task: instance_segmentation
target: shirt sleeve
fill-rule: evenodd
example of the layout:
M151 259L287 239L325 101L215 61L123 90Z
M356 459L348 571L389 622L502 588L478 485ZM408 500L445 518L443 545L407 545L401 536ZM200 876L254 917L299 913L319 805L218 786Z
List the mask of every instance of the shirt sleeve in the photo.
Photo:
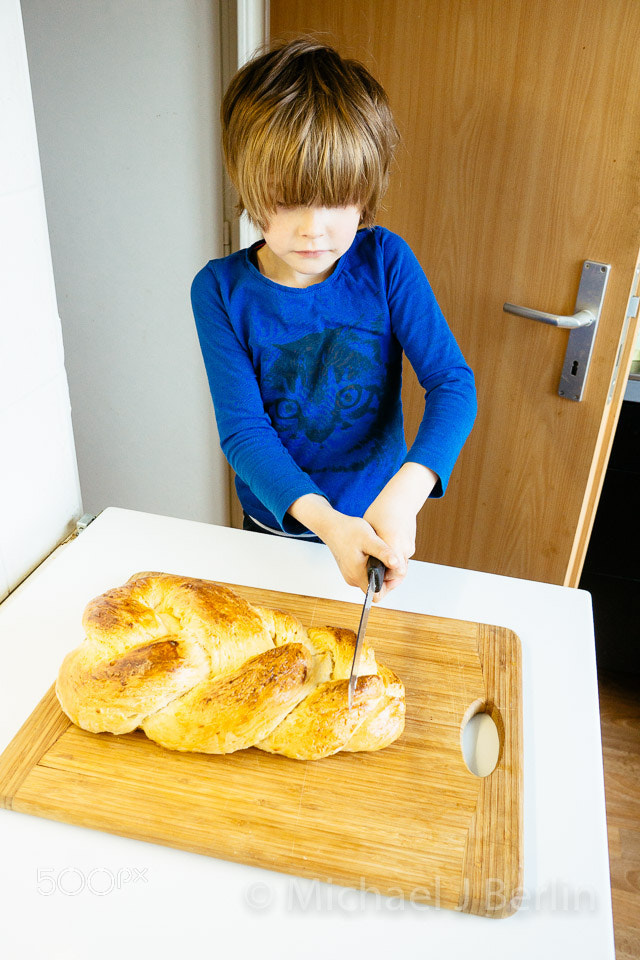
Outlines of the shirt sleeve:
M437 497L443 496L457 458L472 428L477 412L477 403L474 377L449 328L421 266L408 245L397 235L387 234L388 247L385 251L385 270L392 327L425 392L425 409L416 437L403 462L418 462L434 471L439 479L430 496Z
M305 472L300 469L280 440L265 410L256 375L247 349L238 337L231 322L214 272L208 265L196 275L191 288L191 298L195 321L211 393L222 450L233 469L265 507L273 514L286 532L296 532L303 528L291 517L286 516L287 510L296 499L308 493L324 495Z

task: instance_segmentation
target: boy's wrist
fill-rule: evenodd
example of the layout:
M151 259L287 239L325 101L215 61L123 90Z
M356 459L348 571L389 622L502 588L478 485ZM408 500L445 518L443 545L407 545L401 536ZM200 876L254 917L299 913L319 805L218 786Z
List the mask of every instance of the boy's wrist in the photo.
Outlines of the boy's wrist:
M384 488L385 492L401 499L406 509L412 511L416 516L438 482L438 475L428 467L416 462L410 461L404 463Z
M318 494L310 493L302 496L292 503L287 512L322 540L326 540L326 533L336 521L337 513L326 498Z

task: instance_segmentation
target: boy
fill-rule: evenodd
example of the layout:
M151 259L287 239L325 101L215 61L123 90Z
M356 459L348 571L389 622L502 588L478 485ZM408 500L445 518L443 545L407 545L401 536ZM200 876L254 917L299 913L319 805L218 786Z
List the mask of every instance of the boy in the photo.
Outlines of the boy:
M342 59L334 49L305 38L277 47L244 66L232 80L222 103L223 150L229 175L238 192L239 206L263 232L264 240L227 257L209 262L197 275L192 285L192 303L215 410L222 449L237 475L236 487L245 515L245 528L322 540L330 548L347 583L367 588L366 557L376 555L388 569L377 601L402 581L415 548L416 517L427 498L443 496L453 466L477 413L473 376L448 328L419 263L403 239L372 223L386 187L397 135L385 92L360 63ZM425 390L425 412L415 442L406 453L400 394L403 350Z

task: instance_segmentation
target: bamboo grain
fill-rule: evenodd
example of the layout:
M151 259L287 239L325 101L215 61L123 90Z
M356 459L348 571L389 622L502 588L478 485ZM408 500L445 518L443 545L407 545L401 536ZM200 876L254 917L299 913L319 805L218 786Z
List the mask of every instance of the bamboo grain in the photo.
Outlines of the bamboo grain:
M496 918L510 915L517 907L522 878L522 737L520 644L514 633L503 628L377 608L371 614L367 636L380 659L401 677L406 688L407 721L403 736L384 750L367 753L340 753L316 762L296 761L253 748L224 756L168 751L151 741L139 730L124 735L92 734L73 726L60 710L53 686L0 758L0 800L14 810L260 867L386 894ZM233 585L233 589L254 603L290 611L308 626L331 624L357 628L360 606ZM497 768L487 778L475 777L466 767L461 748L462 721L483 708L496 720L501 744Z

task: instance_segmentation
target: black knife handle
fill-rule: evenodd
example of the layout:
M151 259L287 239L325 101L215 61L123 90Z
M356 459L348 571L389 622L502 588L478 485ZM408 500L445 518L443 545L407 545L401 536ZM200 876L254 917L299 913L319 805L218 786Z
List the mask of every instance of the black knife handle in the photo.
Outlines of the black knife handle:
M386 567L380 560L370 555L367 562L367 579L370 580L370 575L373 571L374 577L374 592L377 593L382 589Z

